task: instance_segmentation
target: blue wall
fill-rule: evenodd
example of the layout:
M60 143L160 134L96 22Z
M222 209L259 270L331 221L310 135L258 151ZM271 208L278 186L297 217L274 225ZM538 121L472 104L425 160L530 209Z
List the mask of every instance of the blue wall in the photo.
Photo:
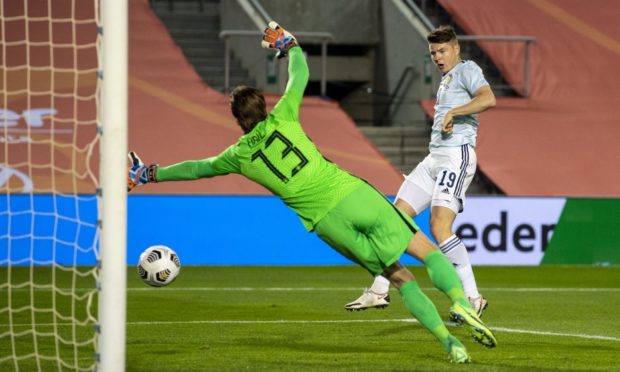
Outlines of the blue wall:
M53 262L64 265L80 264L85 265L93 265L96 261L94 249L96 240L97 228L97 202L95 196L91 195L72 196L52 195L24 195L0 196L0 265L6 265L9 257L12 265L49 265Z
M141 252L149 246L161 244L168 246L177 251L183 265L338 265L350 263L314 235L307 233L296 215L274 196L188 196L166 195L130 195L128 199L128 264L135 264ZM0 197L0 265L5 265L9 247L12 261L32 256L38 259L50 259L54 255L58 263L91 265L97 260L91 250L95 235L96 215L96 200L91 196L76 198L45 195ZM428 211L415 219L421 229L428 233ZM403 262L410 264L417 262L407 257ZM78 247L78 256L73 256L74 247ZM11 238L9 246L8 232L10 225ZM51 215L54 210L58 218ZM82 222L76 220L78 214ZM59 239L53 240L54 235Z

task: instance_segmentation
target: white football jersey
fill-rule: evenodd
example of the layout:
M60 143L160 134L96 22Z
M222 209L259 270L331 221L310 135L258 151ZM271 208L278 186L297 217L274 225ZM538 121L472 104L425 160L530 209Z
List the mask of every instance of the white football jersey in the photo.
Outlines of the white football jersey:
M434 107L435 111L434 120L429 147L431 153L434 148L459 146L468 144L475 148L478 125L478 118L477 114L454 117L453 133L447 135L442 133L442 123L446 112L452 108L468 103L472 99L475 92L482 87L489 84L486 80L480 67L474 61L462 61L449 71L443 75L437 93L436 103Z

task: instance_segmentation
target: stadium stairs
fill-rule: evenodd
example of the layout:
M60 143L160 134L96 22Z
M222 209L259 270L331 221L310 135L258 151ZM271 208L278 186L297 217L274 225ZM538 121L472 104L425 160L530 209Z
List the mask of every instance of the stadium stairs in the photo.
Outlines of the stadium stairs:
M409 173L428 153L428 144L430 133L425 127L401 127L359 126L359 128L390 161L398 169L405 174Z
M191 0L187 1L157 0L151 0L150 4L154 11L166 26L172 36L203 81L213 88L220 91L224 91L224 42L219 39L220 25L220 0ZM244 85L254 86L255 82L241 65L241 61L233 56L230 62L230 79L231 86Z

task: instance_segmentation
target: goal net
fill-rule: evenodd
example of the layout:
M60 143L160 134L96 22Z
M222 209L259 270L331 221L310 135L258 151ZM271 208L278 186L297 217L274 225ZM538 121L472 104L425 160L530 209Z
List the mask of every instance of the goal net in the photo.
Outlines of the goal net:
M38 371L59 370L92 370L96 369L97 336L98 216L98 161L99 43L98 0L6 0L0 2L0 215L0 370Z

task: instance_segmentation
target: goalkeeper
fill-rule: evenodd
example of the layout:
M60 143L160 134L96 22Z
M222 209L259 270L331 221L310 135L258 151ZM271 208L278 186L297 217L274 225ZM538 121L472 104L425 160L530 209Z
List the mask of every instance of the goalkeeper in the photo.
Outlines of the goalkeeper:
M271 21L263 36L262 47L277 49L279 58L289 55L289 80L284 94L271 112L267 114L264 96L256 89L240 85L230 93L230 109L244 133L237 142L216 156L201 160L183 162L165 167L154 165L145 166L134 152L129 153L132 165L129 170L128 189L154 182L193 180L234 173L238 173L264 186L283 200L285 204L295 211L308 231L315 231L319 237L340 253L368 270L373 276L384 275L399 291L407 308L414 317L440 341L453 362L464 363L470 360L464 345L449 333L432 302L421 290L412 273L398 261L404 251L424 263L434 284L451 299L450 316L459 324L465 323L475 340L488 347L495 347L496 341L490 330L480 320L465 297L455 270L443 255L406 215L393 206L383 195L363 180L348 173L324 158L304 132L299 121L299 109L310 74L304 55L295 38L276 23Z

